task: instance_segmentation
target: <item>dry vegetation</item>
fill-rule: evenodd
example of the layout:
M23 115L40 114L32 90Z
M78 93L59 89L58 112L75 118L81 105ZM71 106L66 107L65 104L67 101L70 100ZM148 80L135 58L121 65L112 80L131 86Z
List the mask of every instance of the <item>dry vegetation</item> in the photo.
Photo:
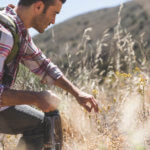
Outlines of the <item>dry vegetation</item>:
M73 97L67 93L59 89L53 87L53 89L63 100L60 105L60 110L62 118L64 137L63 150L136 150L150 149L149 143L150 135L149 131L150 129L150 95L148 90L149 80L149 63L146 59L144 52L142 48L143 40L141 35L141 41L139 41L141 55L140 59L136 58L134 47L135 41L133 36L126 29L122 28L120 15L123 8L121 5L118 15L118 23L115 28L115 31L113 35L109 35L109 31L105 29L102 39L98 41L94 41L97 43L96 53L94 57L89 57L91 53L86 51L88 40L90 40L89 32L92 32L90 27L85 30L82 41L77 46L77 52L73 55L69 55L69 45L66 46L66 54L69 67L66 72L66 76L75 70L73 66L79 66L74 77L74 83L80 87L85 91L94 95L98 101L99 107L99 111L96 115L95 112L89 113L79 106ZM38 83L37 79L26 70L22 69L22 74L25 70L27 75L22 78L20 74L18 78L16 85L17 88L34 90L40 90L45 89L48 87L43 87ZM15 136L5 135L1 138L3 146L5 146L5 150L9 150L13 149L20 135ZM107 48L112 48L115 55L110 54L109 60L103 58L102 56ZM75 55L82 59L77 62L72 62L74 55ZM107 69L102 65L107 64ZM110 63L105 63L106 60L109 62ZM107 42L109 38L111 41Z
M149 5L149 0L133 0L135 1L141 5L147 12L149 15L150 13L149 7L148 3Z

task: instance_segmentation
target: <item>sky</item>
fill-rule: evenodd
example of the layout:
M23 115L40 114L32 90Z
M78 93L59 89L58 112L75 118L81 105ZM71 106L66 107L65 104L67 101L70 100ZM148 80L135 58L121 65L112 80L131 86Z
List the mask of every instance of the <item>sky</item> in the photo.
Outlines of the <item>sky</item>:
M63 6L60 14L58 15L57 15L55 24L57 24L66 20L75 16L92 11L100 9L109 7L113 7L121 4L125 2L129 1L131 0L67 0L65 4ZM13 4L16 5L18 1L19 0L1 0L0 5L1 7L5 6L9 4ZM33 29L30 29L29 31L32 36L33 36L38 33L38 32Z

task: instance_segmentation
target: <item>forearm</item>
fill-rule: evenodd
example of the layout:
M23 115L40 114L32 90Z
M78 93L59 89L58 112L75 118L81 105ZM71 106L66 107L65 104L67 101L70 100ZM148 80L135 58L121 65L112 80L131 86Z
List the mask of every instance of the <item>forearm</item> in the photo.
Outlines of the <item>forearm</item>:
M80 90L74 85L64 76L61 77L54 82L55 85L65 90L71 94L76 97L79 96Z
M36 103L38 99L38 92L25 91L17 90L5 89L2 94L2 106L9 106L20 105L25 104L32 105L36 105Z
M98 105L96 100L93 96L81 91L82 90L80 90L75 86L67 79L63 76L61 77L54 82L55 85L58 86L63 89L70 93L74 96L76 97L76 99L80 105L82 105L87 111L91 112L91 111L93 108L95 112L98 112ZM90 103L90 106L86 104Z

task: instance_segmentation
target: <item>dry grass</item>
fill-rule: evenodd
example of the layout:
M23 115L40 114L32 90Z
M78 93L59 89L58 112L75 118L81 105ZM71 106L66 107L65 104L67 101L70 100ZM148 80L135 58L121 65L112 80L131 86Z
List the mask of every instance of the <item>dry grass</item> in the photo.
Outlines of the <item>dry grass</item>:
M98 101L99 107L99 111L96 115L95 112L89 113L79 106L73 97L58 89L54 89L55 91L63 100L60 105L60 110L62 118L64 138L63 150L130 150L128 149L139 150L150 149L149 142L150 135L149 131L150 117L150 106L149 81L148 63L146 60L142 49L140 50L142 54L142 58L140 61L140 65L137 61L136 55L133 48L133 45L135 41L131 34L121 27L121 19L120 14L123 7L121 5L118 15L118 21L111 43L114 55L109 59L110 63L109 63L106 76L102 76L105 70L98 70L100 65L103 65L102 51L111 47L107 47L109 44L106 39L110 36L106 29L102 39L97 42L97 46L95 58L90 60L86 51L87 42L89 38L88 33L91 29L90 27L85 31L82 42L77 45L78 51L76 55L84 58L78 62L79 66L76 72L76 78L75 83L83 90L94 95ZM16 144L20 135L16 136L18 137L6 135L1 140L6 150L11 150L12 146ZM68 55L68 62L70 67L76 62L72 62L72 56ZM73 70L70 68L66 71L66 76ZM103 84L99 84L100 78L103 78ZM125 71L122 69L125 64ZM30 84L30 89L32 89L32 84ZM94 74L98 71L98 75ZM83 49L81 51L81 44ZM37 89L34 86L33 89Z

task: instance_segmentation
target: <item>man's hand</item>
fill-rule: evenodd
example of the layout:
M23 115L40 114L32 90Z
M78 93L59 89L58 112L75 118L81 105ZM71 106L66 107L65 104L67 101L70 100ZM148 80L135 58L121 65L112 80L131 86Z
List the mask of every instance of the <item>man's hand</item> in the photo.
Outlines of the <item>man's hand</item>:
M83 106L88 112L92 112L91 111L93 108L95 112L98 112L98 105L96 99L91 95L81 91L77 97L76 98L79 104Z
M95 112L98 112L98 104L96 100L93 96L81 91L81 90L74 85L64 76L60 77L62 78L57 79L54 83L56 85L60 87L70 93L75 97L76 97L77 100L79 104L83 106L88 112L92 112L91 111L93 108Z

